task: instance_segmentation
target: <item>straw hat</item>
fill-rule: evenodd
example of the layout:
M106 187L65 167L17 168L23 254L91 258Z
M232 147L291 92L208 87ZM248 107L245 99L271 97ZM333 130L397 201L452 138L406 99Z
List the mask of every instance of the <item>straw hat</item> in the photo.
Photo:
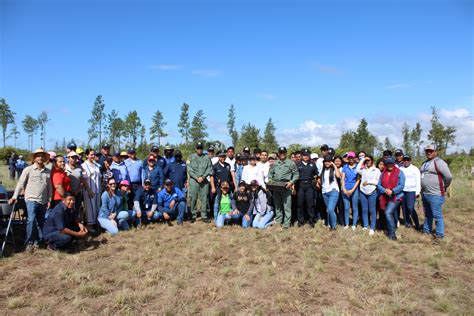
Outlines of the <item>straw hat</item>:
M37 149L31 154L30 155L30 159L33 160L34 160L35 156L38 154L42 154L44 158L44 160L49 160L50 156L50 155L41 148L38 149Z

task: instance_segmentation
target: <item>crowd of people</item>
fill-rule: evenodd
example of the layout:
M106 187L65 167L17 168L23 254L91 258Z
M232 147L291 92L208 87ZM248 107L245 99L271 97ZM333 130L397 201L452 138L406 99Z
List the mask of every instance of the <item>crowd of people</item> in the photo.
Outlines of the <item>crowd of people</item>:
M319 220L333 232L338 226L355 231L361 221L362 230L373 236L377 228L386 231L389 239L397 240L396 230L400 223L439 238L444 238L443 206L446 190L453 179L448 166L438 155L434 145L425 146L426 159L420 169L412 164L412 158L399 149L393 153L389 150L383 151L383 157L378 160L362 151L357 153L350 151L341 156L336 154L334 149L326 145L321 146L319 155L306 149L288 154L286 147L280 147L275 154L263 149L245 147L241 153L235 153L234 146L217 152L211 145L205 152L203 143L197 142L193 153L184 161L181 151L165 146L162 157L159 146L153 146L144 160L138 159L135 148L111 154L109 144L104 144L99 152L92 149L81 150L74 143L68 144L65 157L39 148L31 156L32 164L21 169L15 192L9 202L14 205L20 194L24 194L27 216L26 248L33 251L44 241L50 251L68 247L74 239L96 234L102 230L114 236L120 231L156 222L181 225L186 221L193 224L200 214L202 223L211 223L219 228L229 225L240 225L244 228L266 229L270 226L280 226L286 229L293 225L314 227ZM420 223L415 206L416 199L421 195L424 211L424 222ZM433 220L436 225L433 232Z

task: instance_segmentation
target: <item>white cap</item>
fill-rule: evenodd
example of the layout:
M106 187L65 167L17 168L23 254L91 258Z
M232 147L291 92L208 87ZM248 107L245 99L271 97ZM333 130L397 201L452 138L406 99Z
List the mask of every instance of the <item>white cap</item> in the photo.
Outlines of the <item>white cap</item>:
M316 153L312 153L310 156L311 159L318 159L319 157L320 156Z

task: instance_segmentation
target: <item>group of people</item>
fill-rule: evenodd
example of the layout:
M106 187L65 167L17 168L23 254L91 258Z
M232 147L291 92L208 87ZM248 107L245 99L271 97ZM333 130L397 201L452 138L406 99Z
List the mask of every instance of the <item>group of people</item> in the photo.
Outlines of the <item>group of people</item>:
M23 170L10 203L14 204L22 192L25 198L27 215L26 249L36 250L42 240L46 242L49 250L65 249L75 238L82 238L101 229L113 235L123 230L155 222L182 225L185 220L194 223L200 214L203 223L212 223L219 228L228 225L240 225L244 228L264 229L272 225L288 228L296 221L299 227L307 224L312 228L320 219L331 230L336 230L338 225L355 230L359 223L359 209L361 209L362 229L373 235L378 224L387 231L389 239L396 239L396 230L399 225L401 207L405 226L416 228L427 234L433 234L433 219L436 223L435 237L444 238L444 222L442 210L446 190L453 179L448 166L438 155L433 144L425 148L426 160L419 169L411 163L411 157L400 150L383 152L383 157L375 162L373 157L363 152L348 152L341 156L336 155L334 150L326 145L321 146L319 156L307 149L288 154L286 147L280 147L275 154L255 147L252 154L247 146L237 155L233 146L217 152L211 145L205 153L203 142L197 142L193 153L185 161L181 152L166 145L162 157L159 146L153 146L144 160L139 159L134 148L111 154L109 144L104 144L100 150L86 149L81 156L75 143L68 144L65 157L39 148L31 156L32 164ZM425 214L424 224L420 225L414 202L421 193Z

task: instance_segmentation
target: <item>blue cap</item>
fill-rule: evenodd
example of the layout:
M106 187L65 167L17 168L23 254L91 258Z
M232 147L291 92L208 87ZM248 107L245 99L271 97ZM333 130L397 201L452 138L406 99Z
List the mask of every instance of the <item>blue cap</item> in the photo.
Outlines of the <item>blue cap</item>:
M386 164L395 164L395 160L391 157L389 157L383 162Z

